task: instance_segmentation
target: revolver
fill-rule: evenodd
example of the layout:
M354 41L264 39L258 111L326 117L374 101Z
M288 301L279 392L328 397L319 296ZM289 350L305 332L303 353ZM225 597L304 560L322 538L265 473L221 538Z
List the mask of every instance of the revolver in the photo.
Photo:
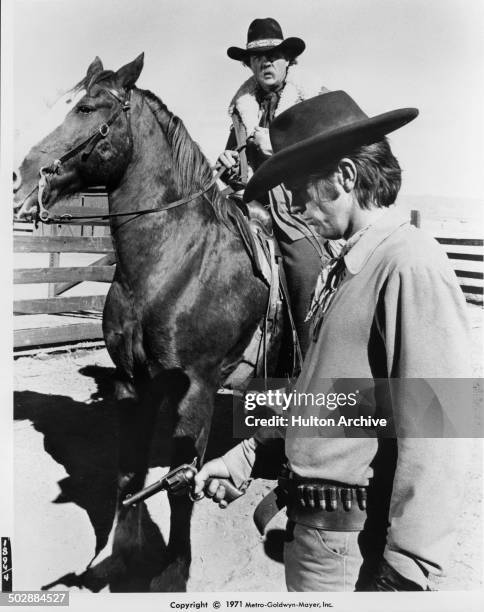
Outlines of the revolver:
M196 467L196 457L191 464L185 463L170 471L159 480L136 493L125 498L121 504L125 507L129 507L152 496L160 491L166 491L171 494L176 495L182 495L187 493L193 501L199 501L204 497L203 492L197 495L193 494L194 478L198 471ZM225 488L225 500L228 504L245 494L249 482L245 483L240 489L234 486L229 480L220 478L216 480ZM207 479L207 485L208 485L212 479Z

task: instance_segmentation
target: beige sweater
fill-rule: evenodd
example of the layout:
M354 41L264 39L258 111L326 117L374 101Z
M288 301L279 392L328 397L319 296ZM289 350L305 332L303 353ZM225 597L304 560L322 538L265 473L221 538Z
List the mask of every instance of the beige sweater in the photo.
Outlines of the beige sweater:
M468 325L465 300L444 251L435 240L412 226L393 207L372 225L345 257L347 273L326 314L317 339L308 351L296 389L303 393L320 388L321 378L470 378ZM398 456L392 494L385 556L388 562L404 576L425 586L425 572L441 573L450 555L465 466L466 440L429 438L400 438L398 442ZM291 469L301 476L335 480L351 484L366 485L372 474L371 462L377 449L377 440L365 438L303 438L287 432L286 453ZM225 455L224 460L236 484L248 479L254 462L257 443L253 438L244 441ZM405 411L405 397L394 397L396 410Z

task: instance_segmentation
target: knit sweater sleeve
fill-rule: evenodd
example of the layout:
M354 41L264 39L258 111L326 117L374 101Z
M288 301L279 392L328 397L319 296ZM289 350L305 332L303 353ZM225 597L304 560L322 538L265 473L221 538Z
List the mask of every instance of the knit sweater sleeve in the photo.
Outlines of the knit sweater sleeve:
M256 457L257 440L253 437L244 440L225 454L222 458L230 474L231 479L234 483L236 487L239 487L250 478Z
M237 487L248 480L251 476L257 456L258 446L266 446L265 450L272 455L275 451L273 442L285 438L285 428L282 426L266 426L258 428L253 437L244 440L226 453L222 458L230 474L232 480ZM276 408L273 412L277 413Z
M415 409L415 403L409 401L415 389L409 379L421 379L452 378L464 378L470 376L468 330L465 300L444 254L434 252L437 246L422 257L408 255L408 260L397 266L389 276L385 289L384 304L380 325L386 348L388 373L392 384L392 402L395 418L404 420L409 412ZM465 439L410 437L400 436L398 440L398 454L389 513L389 527L384 557L403 576L425 587L428 573L441 574L449 560L453 543L454 527L462 494L467 453ZM458 407L454 404L447 409L455 411Z

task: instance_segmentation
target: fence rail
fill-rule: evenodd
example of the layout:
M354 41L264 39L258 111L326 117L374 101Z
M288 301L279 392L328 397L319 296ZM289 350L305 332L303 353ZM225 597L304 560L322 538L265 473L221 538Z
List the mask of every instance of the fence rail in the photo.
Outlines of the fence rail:
M95 311L101 312L103 308L105 299L105 295L92 295L86 296L43 298L23 300L15 300L13 304L14 315L40 314L69 313Z
M101 282L111 282L114 275L114 268L110 265L87 265L89 266L77 267L39 268L30 268L14 270L14 284L61 283L59 282L68 281L69 288L78 282L88 281Z
M471 247L474 252L461 252L447 251L448 258L457 262L476 262L480 263L484 262L484 253L480 252L476 252L476 250L482 251L484 244L484 240L480 239L456 238L444 238L436 237L437 241L443 246L462 247ZM482 281L484 278L484 272L475 270L455 269L455 272L459 280L462 291L466 294L471 297L484 295L484 284L468 284L466 280Z
M46 284L48 297L36 297L32 299L15 299L13 306L15 316L14 348L19 349L29 347L102 339L101 313L105 302L105 294L62 296L66 291L84 282L110 283L114 277L115 259L107 221L95 220L84 221L78 220L65 225L41 225L38 230L15 224L14 252L22 254L48 254L49 266L32 268L20 267L14 270L14 285L33 285ZM83 195L79 201L65 203L55 207L56 214L88 215L93 214L106 214L108 208L105 196L99 193ZM84 266L77 265L78 255L69 265L61 266L61 258L73 254L98 254L103 256Z
M97 340L102 338L102 326L100 321L77 323L53 327L33 327L14 331L14 347L17 349L22 349L39 346L62 344L74 342L82 342L88 340Z
M484 240L480 239L458 238L451 238L445 237L447 238L436 238L439 243L443 245L471 246L482 247L484 244Z
M81 253L108 253L113 252L112 242L110 237L81 237L59 236L14 236L14 252L21 253L25 252L48 253L78 252Z
M481 268L484 261L484 240L480 238L454 237L438 237L437 235L436 239L446 250L447 255L452 264L459 267L454 269L462 290L466 295L467 301L481 301L484 294L484 283L469 283L468 281L484 281L484 270L469 269L472 268ZM421 221L420 212L416 210L411 210L411 221L413 225L420 227ZM462 269L462 267L467 265L471 268Z

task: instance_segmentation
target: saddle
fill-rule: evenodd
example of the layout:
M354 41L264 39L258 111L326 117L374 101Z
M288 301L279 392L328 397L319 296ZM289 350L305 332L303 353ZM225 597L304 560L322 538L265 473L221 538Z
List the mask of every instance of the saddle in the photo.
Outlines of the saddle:
M259 225L262 231L264 231L269 237L273 237L273 223L272 218L268 210L260 203L256 201L252 201L245 204L242 202L246 208L249 222L255 225Z
M252 263L255 275L265 282L269 288L269 299L266 313L253 336L243 355L240 363L224 382L223 388L240 389L253 377L267 377L267 358L269 349L274 342L284 302L292 331L293 357L293 376L296 372L296 368L302 366L302 355L291 309L284 269L281 263L282 256L273 234L273 221L270 213L263 205L256 201L244 203L241 197L229 186L224 192L234 204L233 211L238 211L232 218L239 231ZM247 154L247 131L238 114L234 113L232 117L234 132L239 152L239 179L237 189L242 188L247 184L249 169ZM300 363L296 363L296 357Z
M224 382L223 387L227 389L241 389L251 377L268 377L267 363L270 351L276 342L284 304L287 308L293 331L293 339L298 343L294 324L292 319L283 269L281 263L281 254L273 234L272 219L270 214L263 205L256 201L245 203L236 194L230 194L230 200L235 204L230 217L235 224L241 236L253 266L254 274L268 286L269 294L266 312L258 326L242 356L241 360L235 369ZM298 354L299 346L294 346L294 354Z

